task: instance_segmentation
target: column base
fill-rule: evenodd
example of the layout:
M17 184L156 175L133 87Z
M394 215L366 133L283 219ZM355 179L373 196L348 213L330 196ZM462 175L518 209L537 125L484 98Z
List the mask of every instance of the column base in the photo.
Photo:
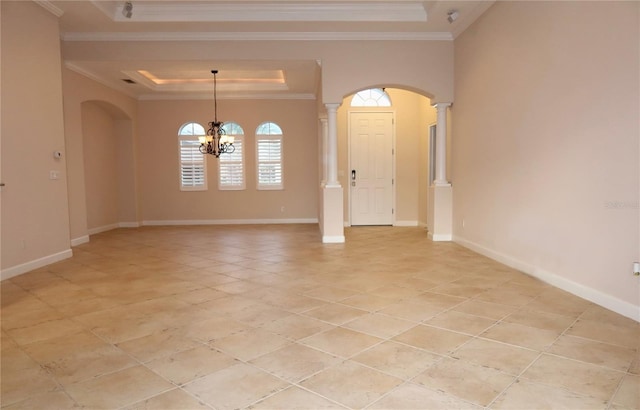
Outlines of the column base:
M429 190L429 198L428 225L429 237L434 241L451 241L453 234L452 211L452 188L450 184L446 186L439 186L434 184Z
M343 189L339 184L335 185L330 185L326 184L321 190L322 200L322 214L320 220L320 227L323 243L345 243L343 220Z

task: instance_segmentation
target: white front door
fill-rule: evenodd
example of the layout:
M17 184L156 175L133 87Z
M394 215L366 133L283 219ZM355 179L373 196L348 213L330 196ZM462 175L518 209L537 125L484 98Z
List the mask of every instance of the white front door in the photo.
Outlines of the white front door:
M349 176L351 225L393 225L393 112L350 112L350 172Z

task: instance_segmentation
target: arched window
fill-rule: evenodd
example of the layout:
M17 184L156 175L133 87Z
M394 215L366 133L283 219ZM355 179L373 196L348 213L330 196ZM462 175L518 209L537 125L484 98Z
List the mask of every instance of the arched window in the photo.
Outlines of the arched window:
M351 101L351 107L391 107L391 102L389 96L384 89L380 88L373 88L371 89L363 90L359 92L354 95Z
M276 124L272 122L264 122L257 127L256 132L257 184L257 189L262 190L279 190L283 189L283 134L281 128Z
M198 137L206 134L203 126L194 122L183 124L178 131L179 153L180 177L180 189L183 191L199 191L207 189L206 168L206 163L204 155L199 152L200 143Z
M233 153L227 153L221 154L218 160L219 170L219 190L243 190L246 186L245 178L244 155L244 132L241 126L234 122L227 122L223 124L222 128L228 136L233 136L234 140L233 145L235 149Z

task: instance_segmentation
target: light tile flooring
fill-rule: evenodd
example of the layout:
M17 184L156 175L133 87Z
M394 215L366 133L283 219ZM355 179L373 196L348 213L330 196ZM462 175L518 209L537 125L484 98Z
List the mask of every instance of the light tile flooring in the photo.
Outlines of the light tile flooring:
M640 325L634 322L451 243L432 243L419 228L364 227L346 229L347 244L322 245L316 225L270 226L151 227L115 230L91 237L91 242L75 248L72 258L2 282L2 321L1 404L3 409L123 408L128 409L320 409L333 408L404 409L499 408L636 409L640 407Z

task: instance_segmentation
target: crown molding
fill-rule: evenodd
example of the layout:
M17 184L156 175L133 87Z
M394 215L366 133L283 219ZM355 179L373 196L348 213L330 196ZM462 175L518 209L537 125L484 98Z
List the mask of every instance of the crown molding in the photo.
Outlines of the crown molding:
M111 89L115 90L135 99L138 98L136 94L130 90L126 89L126 87L120 87L114 86L114 84L96 75L90 71L86 70L79 66L71 62L64 62L65 67L77 73L101 84Z
M132 98L140 100L211 100L212 96L210 92L202 92L198 93L190 92L167 92L159 91L155 93L150 93L142 94L136 93L126 87L116 85L71 62L64 62L65 67L79 74L97 82L104 86L124 94ZM218 94L218 100L312 100L316 99L315 93L281 93L273 92L241 93L237 94L232 91L225 93ZM136 78L136 81L140 79Z
M223 95L218 94L217 99L220 100L312 100L316 99L316 95L312 93L257 93L249 93L245 94L229 95L221 94ZM175 93L173 94L144 94L137 97L138 100L145 101L186 100L212 100L212 94L201 94Z
M212 2L194 1L172 2L133 2L132 16L128 19L122 12L125 2L103 2L93 0L94 4L113 21L134 23L139 22L254 22L258 21L289 22L302 22L306 21L321 22L427 22L427 12L422 1L401 2L393 1L365 2L351 2L339 3L333 2L321 3L269 1L256 3L238 2Z
M455 38L451 32L101 32L68 32L61 36L62 40L71 42L90 41L119 41L123 42L146 41L368 41L451 41Z
M60 17L64 14L64 11L54 5L49 1L45 0L33 0L34 2L55 16L59 18Z

